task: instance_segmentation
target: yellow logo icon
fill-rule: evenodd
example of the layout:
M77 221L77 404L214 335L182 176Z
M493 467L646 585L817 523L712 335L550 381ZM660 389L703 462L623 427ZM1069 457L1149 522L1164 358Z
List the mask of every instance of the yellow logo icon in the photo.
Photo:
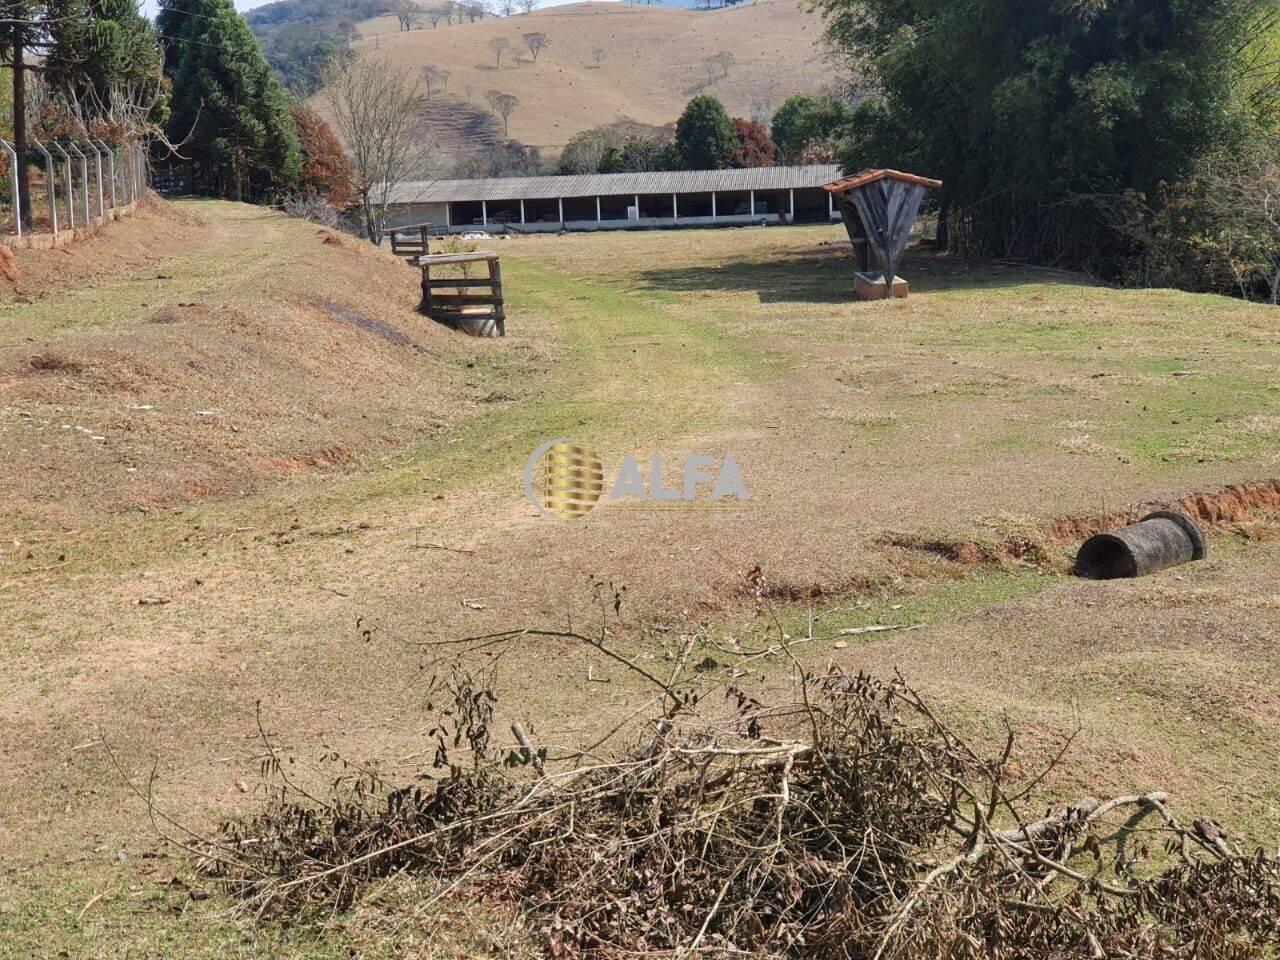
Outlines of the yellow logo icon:
M578 518L590 512L603 493L604 479L602 463L595 453L568 440L558 439L541 446L530 458L525 469L525 487L530 500L544 513L565 520Z

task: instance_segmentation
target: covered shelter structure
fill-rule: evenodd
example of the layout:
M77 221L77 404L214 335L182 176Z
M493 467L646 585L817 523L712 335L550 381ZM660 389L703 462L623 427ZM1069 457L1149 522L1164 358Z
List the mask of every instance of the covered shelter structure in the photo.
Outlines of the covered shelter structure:
M853 247L858 266L855 281L855 292L864 299L907 296L907 284L896 273L927 190L941 188L942 181L889 169L869 169L824 184L823 189L833 196Z
M387 229L429 223L436 233L455 233L473 231L523 233L673 227L800 223L830 223L838 217L833 195L823 191L823 185L839 175L838 166L828 164L732 169L422 181L395 183L390 192Z

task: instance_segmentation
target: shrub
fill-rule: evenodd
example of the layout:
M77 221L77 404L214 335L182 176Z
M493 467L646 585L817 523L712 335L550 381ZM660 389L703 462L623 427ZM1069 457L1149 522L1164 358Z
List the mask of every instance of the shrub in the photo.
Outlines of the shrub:
M297 129L302 158L302 165L297 184L299 195L303 197L322 197L334 207L343 208L353 202L355 193L351 177L350 165L339 141L326 121L313 110L301 103L291 106L291 113Z

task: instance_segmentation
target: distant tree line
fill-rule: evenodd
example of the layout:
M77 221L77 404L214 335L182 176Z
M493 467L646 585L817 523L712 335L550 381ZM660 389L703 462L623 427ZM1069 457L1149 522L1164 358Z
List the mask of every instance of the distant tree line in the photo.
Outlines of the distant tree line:
M261 43L267 60L289 90L305 97L319 90L326 66L336 58L349 57L352 43L361 39L356 23L384 15L394 16L401 32L476 22L488 16L507 16L530 12L538 6L539 0L356 0L276 0L246 12L244 16Z
M561 154L559 171L567 174L630 172L772 166L777 158L776 145L763 125L747 118L731 118L719 100L706 94L691 98L676 123L665 126L655 126L624 121L584 131L571 139Z
M355 23L391 12L394 0L277 0L246 12L245 18L262 45L267 60L288 88L303 96L318 90L326 64L334 58L348 55L351 43L360 38Z

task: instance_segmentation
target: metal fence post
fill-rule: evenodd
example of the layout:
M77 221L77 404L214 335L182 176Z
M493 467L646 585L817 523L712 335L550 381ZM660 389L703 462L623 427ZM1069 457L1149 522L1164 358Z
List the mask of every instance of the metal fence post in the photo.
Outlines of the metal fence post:
M64 166L69 222L69 228L74 230L76 225L75 218L75 194L71 161L71 157L61 144L54 141L51 145L64 157Z
M102 167L101 156L96 146L91 139L86 139L85 143L92 152L93 156L95 173L95 179L98 199L99 219L105 219L104 193L102 179Z
M59 232L59 227L56 202L57 184L56 170L53 157L40 141L33 138L32 142L34 146L43 156L45 161L52 232L56 237Z
M98 147L106 154L108 161L108 174L110 185L110 190L111 206L113 210L118 206L117 201L115 163L115 153L101 138L96 141Z
M20 237L22 233L20 194L18 170L18 158L16 150L7 140L0 139L0 144L10 156L12 188L13 215L16 235Z
M79 158L80 163L81 191L83 218L86 226L91 225L92 216L89 202L88 179L88 168L87 157L77 146L74 140L69 140L67 145L72 155Z

